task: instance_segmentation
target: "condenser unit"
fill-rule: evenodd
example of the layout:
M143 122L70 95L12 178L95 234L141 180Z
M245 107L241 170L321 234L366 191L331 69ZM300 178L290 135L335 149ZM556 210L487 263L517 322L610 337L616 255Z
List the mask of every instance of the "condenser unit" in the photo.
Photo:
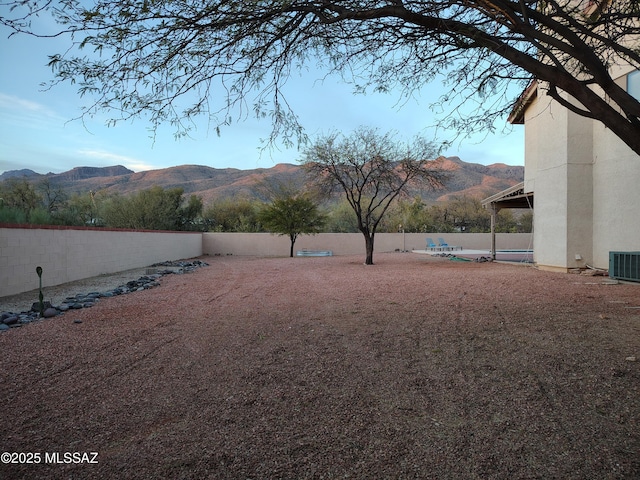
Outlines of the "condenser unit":
M610 252L609 257L609 276L612 278L640 282L640 252Z

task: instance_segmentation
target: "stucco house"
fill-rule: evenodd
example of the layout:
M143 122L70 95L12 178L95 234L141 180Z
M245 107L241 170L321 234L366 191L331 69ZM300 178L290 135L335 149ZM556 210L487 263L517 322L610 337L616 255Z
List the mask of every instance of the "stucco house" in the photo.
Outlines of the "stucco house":
M512 124L523 124L525 129L525 176L523 184L482 201L486 206L500 208L532 206L535 199L533 237L534 261L541 269L563 271L588 265L608 270L610 251L640 252L640 157L622 142L600 122L577 115L545 95L542 86L534 81L524 93L509 119ZM629 67L618 67L614 76L618 84L640 99L640 72Z

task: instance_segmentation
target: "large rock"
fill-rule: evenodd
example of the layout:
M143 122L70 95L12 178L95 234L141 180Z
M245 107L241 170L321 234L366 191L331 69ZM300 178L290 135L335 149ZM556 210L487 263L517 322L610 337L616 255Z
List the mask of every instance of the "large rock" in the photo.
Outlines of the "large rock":
M17 323L19 319L18 315L11 315L3 319L2 323L6 325L12 325Z
M39 302L35 302L32 304L31 311L37 312L40 312L40 304ZM52 308L52 304L48 301L44 301L43 303L44 307L45 310L49 308Z
M55 308L51 307L44 309L43 316L45 318L50 318L55 316L58 315L59 311Z

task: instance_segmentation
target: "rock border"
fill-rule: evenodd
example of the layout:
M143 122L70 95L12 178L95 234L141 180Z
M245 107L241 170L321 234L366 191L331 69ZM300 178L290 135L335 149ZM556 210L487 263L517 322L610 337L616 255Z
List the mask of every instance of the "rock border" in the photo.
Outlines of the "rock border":
M154 264L147 268L147 274L107 291L99 292L79 293L73 296L65 298L60 305L55 306L48 302L44 302L43 316L40 316L40 307L39 302L33 303L30 310L17 313L4 311L0 312L0 332L23 326L32 322L61 315L68 311L92 307L102 298L108 298L131 293L160 286L160 278L169 274L182 274L191 273L199 268L210 266L206 262L199 260L191 261L166 261Z

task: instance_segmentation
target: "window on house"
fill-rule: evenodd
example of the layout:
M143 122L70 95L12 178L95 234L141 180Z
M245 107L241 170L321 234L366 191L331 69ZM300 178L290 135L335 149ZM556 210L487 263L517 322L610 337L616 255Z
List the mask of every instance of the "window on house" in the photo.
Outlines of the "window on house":
M627 92L629 93L637 99L640 100L640 70L635 70L627 75Z

